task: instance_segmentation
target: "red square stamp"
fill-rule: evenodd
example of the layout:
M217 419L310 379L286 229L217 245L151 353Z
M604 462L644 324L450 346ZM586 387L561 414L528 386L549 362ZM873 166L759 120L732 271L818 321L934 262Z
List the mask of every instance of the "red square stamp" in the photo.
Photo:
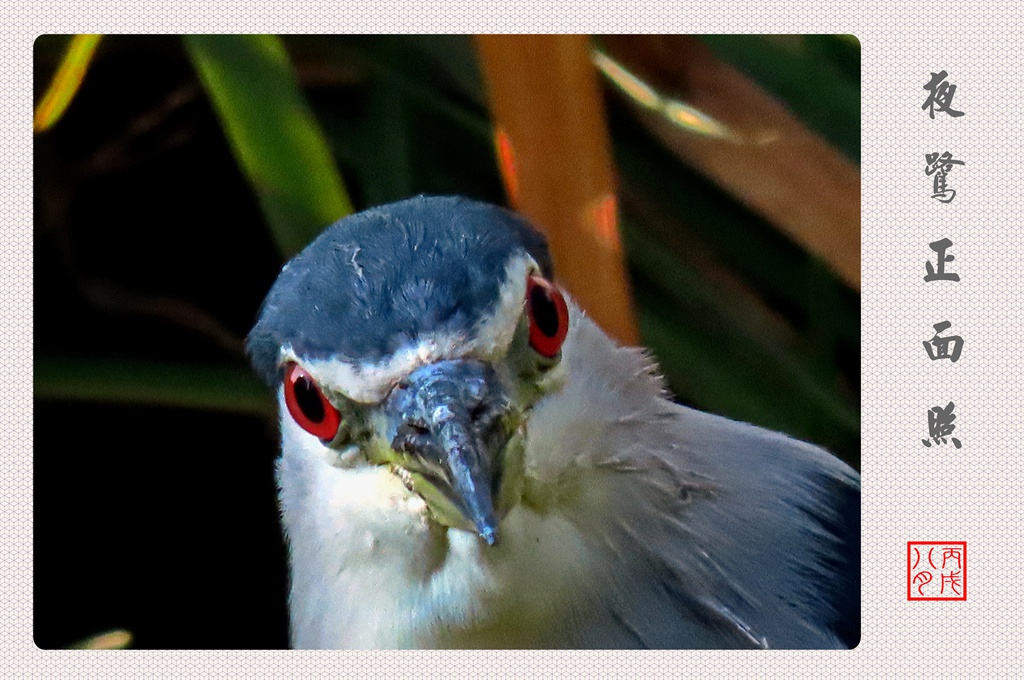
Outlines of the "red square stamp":
M932 601L939 600L966 600L966 542L931 541L909 541L907 545L907 599Z

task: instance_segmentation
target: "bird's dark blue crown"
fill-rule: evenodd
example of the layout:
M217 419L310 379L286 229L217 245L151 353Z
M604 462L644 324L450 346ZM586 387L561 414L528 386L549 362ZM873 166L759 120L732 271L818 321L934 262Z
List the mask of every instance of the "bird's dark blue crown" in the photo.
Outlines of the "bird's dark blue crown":
M277 360L281 346L290 345L298 356L309 358L339 357L349 362L376 363L429 332L469 332L480 318L495 308L510 259L524 251L533 257L548 278L553 273L545 239L522 218L503 208L459 197L418 197L372 209L338 220L285 266L264 301L258 320L248 337L247 349L256 371L271 386L278 378Z

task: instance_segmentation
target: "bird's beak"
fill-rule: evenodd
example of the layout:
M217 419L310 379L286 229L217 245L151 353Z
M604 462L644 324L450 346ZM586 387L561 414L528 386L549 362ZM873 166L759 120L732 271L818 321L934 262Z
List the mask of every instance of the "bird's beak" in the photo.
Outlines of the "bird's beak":
M518 425L500 380L492 367L480 361L462 359L434 363L419 368L393 389L382 405L392 454L415 490L423 496L434 515L448 525L475 530L490 546L498 541L498 525L494 500L501 488L504 457L509 441Z

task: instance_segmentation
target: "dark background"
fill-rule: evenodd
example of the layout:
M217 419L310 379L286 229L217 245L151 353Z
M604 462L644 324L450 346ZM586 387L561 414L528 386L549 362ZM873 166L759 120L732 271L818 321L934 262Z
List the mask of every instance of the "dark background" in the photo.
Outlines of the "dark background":
M36 397L34 419L34 631L37 646L60 649L112 628L129 630L138 648L286 648L286 557L278 525L273 468L278 441L270 392L252 377L240 345L283 261L179 37L109 36L103 39L81 89L60 123L35 138L34 336ZM623 233L642 331L680 401L811 439L859 467L859 298L825 266L666 150L610 91L606 97L621 191ZM458 193L504 205L505 198L492 150L486 100L469 39L459 37L290 37L285 42L299 83L328 140L356 209L421 193ZM744 69L855 162L859 160L859 49L836 37L809 37L799 46L754 36L707 39L720 55ZM68 39L52 35L36 42L37 102L53 74ZM785 332L788 345L777 347L778 331L738 322L732 309L753 304ZM723 269L755 295L720 284ZM841 112L824 120L814 112L822 100Z

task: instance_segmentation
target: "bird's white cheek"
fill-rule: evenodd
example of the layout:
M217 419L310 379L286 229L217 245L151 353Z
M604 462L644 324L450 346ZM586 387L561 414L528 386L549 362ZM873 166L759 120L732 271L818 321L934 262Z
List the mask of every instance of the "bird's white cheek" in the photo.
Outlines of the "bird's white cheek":
M328 446L301 428L288 414L282 402L280 424L282 443L282 457L280 465L282 500L287 510L293 500L320 516L363 511L370 513L379 512L391 514L398 510L415 517L425 516L426 509L422 499L407 490L398 477L382 467L369 464L362 453L353 447L338 450Z

